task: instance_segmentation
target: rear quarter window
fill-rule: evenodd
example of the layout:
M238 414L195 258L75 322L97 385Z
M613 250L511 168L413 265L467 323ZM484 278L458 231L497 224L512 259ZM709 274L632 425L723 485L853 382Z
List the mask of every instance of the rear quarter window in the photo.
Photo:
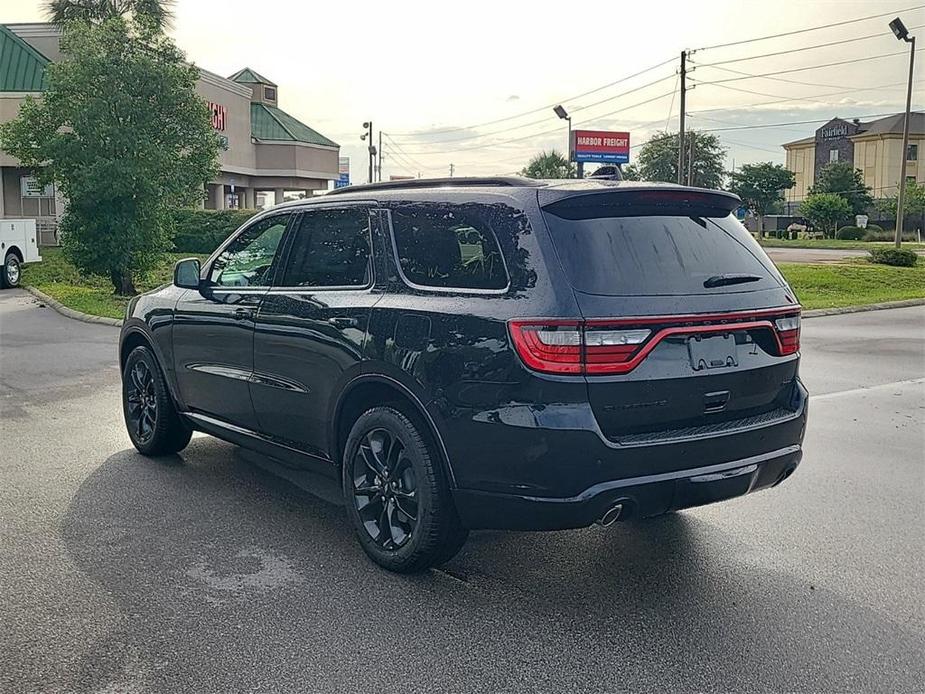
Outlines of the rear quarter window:
M517 232L512 209L506 215L494 205L424 203L397 204L390 208L392 235L396 259L403 277L410 285L451 291L455 289L494 291L505 291L511 283L500 237L509 247L517 242L511 235Z

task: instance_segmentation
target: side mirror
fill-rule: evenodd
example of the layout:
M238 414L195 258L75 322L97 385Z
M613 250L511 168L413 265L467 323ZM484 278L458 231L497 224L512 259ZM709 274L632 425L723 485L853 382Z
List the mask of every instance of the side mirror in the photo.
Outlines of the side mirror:
M201 273L200 261L196 258L187 258L179 261L175 264L173 284L179 288L190 289L200 289L200 271Z

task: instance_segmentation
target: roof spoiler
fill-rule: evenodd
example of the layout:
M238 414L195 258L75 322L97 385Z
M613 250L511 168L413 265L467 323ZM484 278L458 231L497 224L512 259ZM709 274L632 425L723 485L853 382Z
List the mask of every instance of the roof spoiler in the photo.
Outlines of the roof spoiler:
M741 205L741 199L732 193L702 189L678 187L652 187L619 188L554 198L549 195L547 200L539 200L544 211L559 217L572 220L603 217L678 215L691 216L724 217Z

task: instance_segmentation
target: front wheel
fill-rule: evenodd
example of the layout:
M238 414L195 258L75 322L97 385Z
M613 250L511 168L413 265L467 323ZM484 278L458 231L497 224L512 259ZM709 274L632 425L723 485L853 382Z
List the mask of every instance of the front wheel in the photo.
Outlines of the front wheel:
M18 257L15 253L11 252L6 255L0 276L0 284L4 288L14 288L19 286L21 280L22 268L21 263Z
M127 359L123 373L123 409L126 428L132 443L140 453L149 456L158 456L176 453L186 447L192 437L192 430L181 418L177 412L162 373L153 352L146 346L139 346L132 350Z
M446 562L460 550L469 534L460 524L450 493L446 476L436 454L414 422L400 411L392 407L383 406L368 410L357 419L347 439L343 463L343 485L347 511L363 549L372 560L388 570L403 573L417 572Z

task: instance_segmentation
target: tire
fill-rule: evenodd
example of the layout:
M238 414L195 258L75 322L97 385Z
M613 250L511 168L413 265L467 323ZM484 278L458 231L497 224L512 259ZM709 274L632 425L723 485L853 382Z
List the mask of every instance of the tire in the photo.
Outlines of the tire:
M176 453L186 447L192 437L192 430L177 412L161 370L151 349L146 346L139 346L132 350L127 359L122 377L123 385L122 389L123 411L127 432L135 448L143 455L155 457Z
M452 500L446 475L424 428L394 407L382 406L365 411L354 423L346 442L342 467L342 481L347 512L362 547L370 558L385 569L400 573L416 573L444 563L456 555L466 541L468 533L461 525Z
M21 279L22 269L22 265L17 255L10 251L4 258L4 264L0 273L0 287L5 288L14 288L19 286Z

